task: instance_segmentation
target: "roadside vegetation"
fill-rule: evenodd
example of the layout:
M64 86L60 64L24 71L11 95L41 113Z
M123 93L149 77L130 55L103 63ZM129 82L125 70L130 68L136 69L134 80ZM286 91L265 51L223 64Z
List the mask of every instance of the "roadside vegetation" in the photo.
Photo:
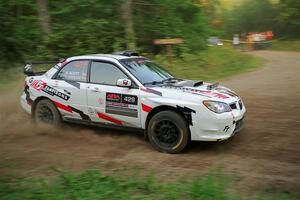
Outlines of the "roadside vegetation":
M261 195L252 195L248 197L236 193L236 189L233 188L232 181L232 177L223 175L219 170L213 170L208 175L201 178L195 178L192 180L187 180L183 178L174 182L160 182L152 174L142 179L136 174L131 177L125 177L118 175L104 175L98 170L93 169L78 173L63 172L59 171L59 176L53 180L43 179L28 179L9 176L0 178L0 198L3 200L24 200L28 199L43 200L54 199L58 200L69 199L77 200L82 199L109 199L128 200L132 199L137 200L148 199L146 200L155 199L174 200L178 199L193 200L238 200L243 199L248 200L252 199L257 200L292 200L293 198L287 194Z
M21 79L25 76L23 76L22 65L18 66L15 66L7 69L3 68L0 67L0 95L1 93L2 92L7 91L15 87L18 87L18 83L19 84L20 84L19 86L21 86L23 80Z
M296 40L292 41L294 40L286 41L278 40L273 42L271 48L270 46L270 50L283 51L291 51L300 52L300 40Z
M232 2L217 0L204 1L192 0L158 0L136 1L104 0L98 1L74 0L70 1L30 0L14 1L0 0L0 24L1 28L0 37L0 94L10 90L15 87L22 87L23 77L22 66L26 60L57 60L62 57L67 57L84 54L107 53L128 49L153 55L154 60L173 74L181 78L204 80L204 81L217 80L251 70L262 65L262 60L253 56L241 53L226 46L218 47L207 47L207 40L211 35L230 40L235 33L273 30L277 38L283 37L296 42L274 42L272 50L287 50L300 51L299 44L300 29L299 22L300 4L298 0L260 1L244 0L238 5L231 5L232 9L223 9L221 2ZM89 170L78 174L66 172L61 172L55 180L41 179L25 179L18 177L6 177L0 175L0 200L23 199L180 199L231 200L246 199L230 193L230 179L218 174L211 174L200 179L179 181L171 183L157 181L153 176L143 179L135 178L128 180L120 176L106 176L95 170ZM153 40L163 38L182 38L184 42L173 46L174 55L172 64L169 64L165 46L154 45ZM289 199L289 197L275 195L271 197L251 197L251 199Z
M262 59L249 55L240 53L240 52L235 50L228 47L211 47L207 49L193 54L186 53L174 58L172 64L169 64L168 58L162 55L158 55L154 57L155 61L174 75L180 78L200 80L209 81L213 80L217 81L223 78L238 74L262 66ZM22 79L24 78L22 64L13 64L12 67L4 67L0 68L0 91L7 91L15 86L22 83Z
M159 64L163 66L167 69L173 74L181 78L192 79L205 80L203 81L217 80L244 72L251 70L260 66L262 66L263 60L260 58L254 56L241 53L240 52L228 47L211 47L207 49L194 54L185 54L181 57L174 58L172 65L169 65L166 57L160 56L156 56L155 59Z

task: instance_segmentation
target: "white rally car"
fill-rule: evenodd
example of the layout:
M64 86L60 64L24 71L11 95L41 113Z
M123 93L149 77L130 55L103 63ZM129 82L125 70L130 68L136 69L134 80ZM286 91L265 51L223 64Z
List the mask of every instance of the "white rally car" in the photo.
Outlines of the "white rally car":
M132 52L121 52L113 54L103 54L87 55L72 57L61 61L45 73L34 73L32 69L32 63L24 66L24 72L27 76L24 85L24 91L21 97L21 104L24 109L33 116L36 121L58 124L64 121L106 126L127 128L136 128L142 130L156 149L162 152L177 153L184 149L190 140L199 141L219 141L227 139L240 130L243 125L243 120L246 110L240 97L229 89L217 84L209 84L202 81L184 80L176 78L153 62Z

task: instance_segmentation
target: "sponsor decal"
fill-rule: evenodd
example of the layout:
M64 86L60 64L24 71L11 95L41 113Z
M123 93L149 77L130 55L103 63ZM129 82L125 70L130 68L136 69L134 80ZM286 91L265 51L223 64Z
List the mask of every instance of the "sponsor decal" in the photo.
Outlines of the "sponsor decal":
M72 111L79 114L83 120L90 121L91 121L90 117L87 115L82 111L70 106L67 106L72 109Z
M53 101L56 106L56 107L68 112L72 113L72 111L73 113L72 108L70 108L70 107L55 101Z
M76 61L74 62L74 66L78 68L85 67L87 67L89 63L89 61L87 60L83 60L85 61Z
M131 95L115 93L106 93L106 107L105 112L108 113L119 115L122 115L130 117L138 117L138 109L137 111L138 97L135 95Z
M113 123L119 125L123 125L123 122L109 116L99 112L97 112L98 117L105 120Z
M82 111L73 107L59 103L60 102L53 101L57 108L58 108L70 113L74 113L72 112L78 113L83 120L91 121L90 117L87 115Z
M52 96L56 96L66 101L68 101L70 97L70 96L58 91L58 90L55 89L47 85L41 90L44 92Z
M32 81L32 82L30 86L34 88L35 90L39 91L43 89L47 84L43 81L39 80L36 80Z
M216 88L216 90L220 92L228 95L232 97L237 97L238 95L231 91L227 89L223 88Z
M169 86L162 86L163 88L167 88L181 90L181 91L190 93L203 96L210 98L215 97L221 99L226 99L230 97L226 95L221 93L209 90L205 91L206 90L202 90L190 88L183 87Z
M44 81L40 80L35 80L29 85L33 88L38 91L42 91L52 96L56 96L62 99L67 101L70 97L70 96L61 92L60 92L57 90L47 85ZM67 91L66 91L64 92L71 93Z
M97 100L100 105L103 105L104 103L104 99L102 98L98 98Z
M225 126L224 130L223 130L226 134L227 132L228 131L230 127L229 126Z
M106 101L119 102L121 102L121 94L113 93L107 93L106 96Z
M138 101L138 97L135 95L131 95L115 93L106 93L106 101L109 102L115 102L122 103L126 104L137 105Z

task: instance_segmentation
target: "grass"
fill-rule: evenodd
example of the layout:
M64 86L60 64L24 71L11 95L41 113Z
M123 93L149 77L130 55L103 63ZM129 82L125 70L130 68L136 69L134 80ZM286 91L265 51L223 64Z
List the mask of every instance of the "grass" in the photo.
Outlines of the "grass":
M231 48L227 47L212 47L200 52L196 54L186 54L181 57L183 58L174 58L172 65L168 65L168 62L166 58L161 56L156 56L155 60L162 66L167 66L168 70L173 74L181 78L191 79L210 80L217 80L251 70L257 67L262 65L263 61L260 58L245 54L243 54Z
M59 176L55 179L51 181L44 179L28 179L13 177L0 177L0 200L7 200L31 199L40 200L58 200L62 199L83 200L108 199L129 200L133 199L138 200L162 199L171 200L181 199L190 200L230 200L251 199L260 200L264 199L281 200L288 200L293 198L287 195L278 194L271 196L255 196L245 198L227 191L232 189L232 178L221 174L219 170L214 170L209 174L202 178L196 178L192 181L188 181L183 179L176 182L160 182L156 180L155 176L151 175L142 179L137 176L130 177L112 176L102 175L99 170L92 169L81 173L59 172Z
M156 56L155 59L160 65L167 69L173 74L181 78L204 80L216 80L241 73L255 68L262 65L262 59L241 53L232 49L225 47L213 47L195 54L185 54L180 58L176 58L173 60L172 67L169 66L168 59L164 56ZM0 65L0 91L6 91L16 86L16 79L21 83L24 76L22 66L21 64L18 65L16 64L4 70Z
M20 67L16 67L12 66L11 68L5 69L4 69L0 67L0 91L2 92L7 91L13 88L18 84L22 84L22 83L21 79L24 77L22 73L22 68Z
M287 41L278 40L273 42L271 47L269 48L270 50L285 51L291 51L300 52L300 40L288 41Z

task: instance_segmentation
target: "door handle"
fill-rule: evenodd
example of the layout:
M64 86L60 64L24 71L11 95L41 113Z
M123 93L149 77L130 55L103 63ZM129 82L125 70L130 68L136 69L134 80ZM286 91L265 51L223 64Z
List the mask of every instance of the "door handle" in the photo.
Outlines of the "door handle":
M95 92L100 92L100 89L98 88L94 88L90 91Z
M52 84L51 87L56 88L59 86L56 84Z

